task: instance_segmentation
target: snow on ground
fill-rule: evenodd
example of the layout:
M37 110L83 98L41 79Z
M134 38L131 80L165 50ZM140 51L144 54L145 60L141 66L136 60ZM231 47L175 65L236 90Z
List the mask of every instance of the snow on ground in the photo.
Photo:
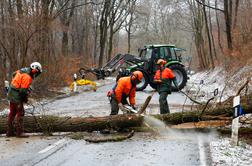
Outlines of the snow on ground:
M232 146L230 143L230 138L220 138L220 139L213 141L210 144L210 149L212 156L212 165L224 166L247 166L251 165L252 161L252 146L249 145L245 143L242 142L241 141L239 146Z
M248 65L234 71L226 71L219 67L212 70L205 71L196 73L196 74L189 76L190 78L184 91L190 91L190 93L193 93L198 100L205 101L214 96L214 90L218 88L218 94L215 99L215 101L223 101L227 99L228 97L233 96L235 95L237 91L241 86L241 85L245 83L247 78L249 77L250 78L252 74L252 67ZM248 85L251 86L251 83ZM248 91L251 92L251 90Z
M197 73L191 76L188 82L187 86L184 90L196 96L197 100L205 101L210 98L213 97L213 93L216 88L218 88L219 93L214 101L222 101L226 99L231 96L234 96L241 85L245 83L247 78L251 76L252 71L252 67L248 66L245 66L240 69L231 73L231 71L225 71L221 68L216 68L212 70ZM224 166L246 166L251 165L252 161L252 146L243 142L239 141L239 146L232 146L230 143L230 138L224 138L222 137L211 142L210 143L210 147L212 158L213 165ZM248 92L250 93L252 88L249 87Z

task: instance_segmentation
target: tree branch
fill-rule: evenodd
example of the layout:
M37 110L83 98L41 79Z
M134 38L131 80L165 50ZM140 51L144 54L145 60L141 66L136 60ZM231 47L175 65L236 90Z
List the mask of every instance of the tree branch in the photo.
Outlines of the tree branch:
M91 1L86 3L76 5L66 8L64 8L64 7L59 10L55 15L56 16L51 17L54 19L58 17L59 15L65 11L70 10L70 9L79 7L84 6L89 4L98 5L103 4L101 3L96 3Z
M196 0L195 0L198 4L202 5L211 9L217 10L223 12L225 11L222 9L218 9L220 8L213 7L209 5L205 5L207 4L200 2L202 1Z

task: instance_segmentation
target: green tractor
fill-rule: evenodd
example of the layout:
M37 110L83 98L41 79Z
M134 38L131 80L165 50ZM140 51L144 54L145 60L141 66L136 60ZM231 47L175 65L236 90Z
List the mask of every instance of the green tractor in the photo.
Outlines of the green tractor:
M157 69L157 67L156 63L158 59L163 59L167 61L166 67L170 68L174 73L176 77L178 85L178 88L181 89L186 85L188 77L187 78L187 73L184 66L181 61L181 56L177 55L179 51L183 51L184 49L174 47L176 46L174 45L145 45L143 49L139 49L139 57L141 61L136 64L131 66L126 69L130 73L135 71L138 70L142 71L144 76L142 82L137 85L137 90L140 91L144 90L147 86L149 84L153 89L157 89L157 85L154 81L154 76ZM178 90L172 83L172 88L173 92Z

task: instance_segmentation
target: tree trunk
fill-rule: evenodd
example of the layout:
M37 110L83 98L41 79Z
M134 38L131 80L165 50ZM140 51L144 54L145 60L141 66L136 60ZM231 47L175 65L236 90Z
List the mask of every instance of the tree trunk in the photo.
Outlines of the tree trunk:
M24 124L25 132L42 132L46 133L57 132L66 132L73 131L71 132L84 131L96 131L98 130L114 128L114 129L123 128L127 128L136 126L140 126L142 123L143 118L142 116L130 115L118 115L116 116L99 117L77 118L79 117L74 118L50 116L43 116L39 117L27 116L24 119ZM6 127L7 118L0 118L0 132L1 134L6 133L6 131L7 125Z
M16 4L17 8L18 17L20 20L23 16L23 7L22 0L16 0Z
M37 117L27 116L24 118L25 130L27 132L42 132L46 133L57 132L66 132L89 131L94 131L113 128L114 129L126 128L137 127L141 127L143 124L144 117L136 114L131 114L129 115L120 115L101 117L95 117L81 118L77 117L73 118L69 117L44 116ZM223 118L227 117L231 117L233 114L233 108L230 106L221 106L205 111L202 116L202 111L179 112L175 113L160 115L153 115L154 117L163 121L167 124L171 124L175 125L187 122L195 122L213 120L220 120L220 116ZM7 117L0 117L0 134L6 133L6 127ZM245 113L252 113L252 106L246 104L245 99L241 99L242 103L243 109Z
M234 20L233 29L235 29L237 24L238 8L239 6L239 0L236 0L235 3L235 9Z
M103 9L101 16L99 28L100 30L100 50L99 63L99 67L102 67L103 63L105 50L106 48L105 49L107 39L107 35L108 21L109 13L111 9L110 8L111 2L110 0L106 0L104 4Z
M209 59L211 64L211 68L214 68L215 67L213 58L212 47L212 43L210 33L208 21L207 17L206 8L207 7L203 6L203 11L205 22L207 36L208 42L209 53L208 56L210 56L206 59ZM205 0L201 1L205 4Z
M226 30L227 41L228 47L231 51L233 47L232 44L232 34L231 29L232 31L231 27L232 29L232 1L228 0L224 0L224 14L225 18Z
M113 27L115 26L111 25L110 26L110 31L109 42L109 46L108 55L107 62L110 61L111 57L112 57L113 47L113 35L114 37Z
M223 54L224 54L223 47L221 43L221 38L220 33L221 35L220 30L220 26L219 22L218 11L217 10L215 11L216 17L217 30L218 38L218 42L220 49L222 53ZM217 0L215 0L215 6L217 9Z
M62 54L65 56L69 55L68 54L68 32L66 31L63 32L62 43Z

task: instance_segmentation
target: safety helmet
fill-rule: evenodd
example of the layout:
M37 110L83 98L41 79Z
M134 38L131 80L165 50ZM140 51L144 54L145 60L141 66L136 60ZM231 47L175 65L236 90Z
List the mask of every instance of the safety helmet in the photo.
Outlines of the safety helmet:
M140 71L134 71L133 74L133 78L139 80L137 81L141 81L143 77L143 73Z
M158 65L165 65L167 62L166 61L162 59L158 59L157 64Z
M31 62L30 68L33 70L37 70L38 73L42 73L42 67L40 63L38 62L33 62L32 64Z

